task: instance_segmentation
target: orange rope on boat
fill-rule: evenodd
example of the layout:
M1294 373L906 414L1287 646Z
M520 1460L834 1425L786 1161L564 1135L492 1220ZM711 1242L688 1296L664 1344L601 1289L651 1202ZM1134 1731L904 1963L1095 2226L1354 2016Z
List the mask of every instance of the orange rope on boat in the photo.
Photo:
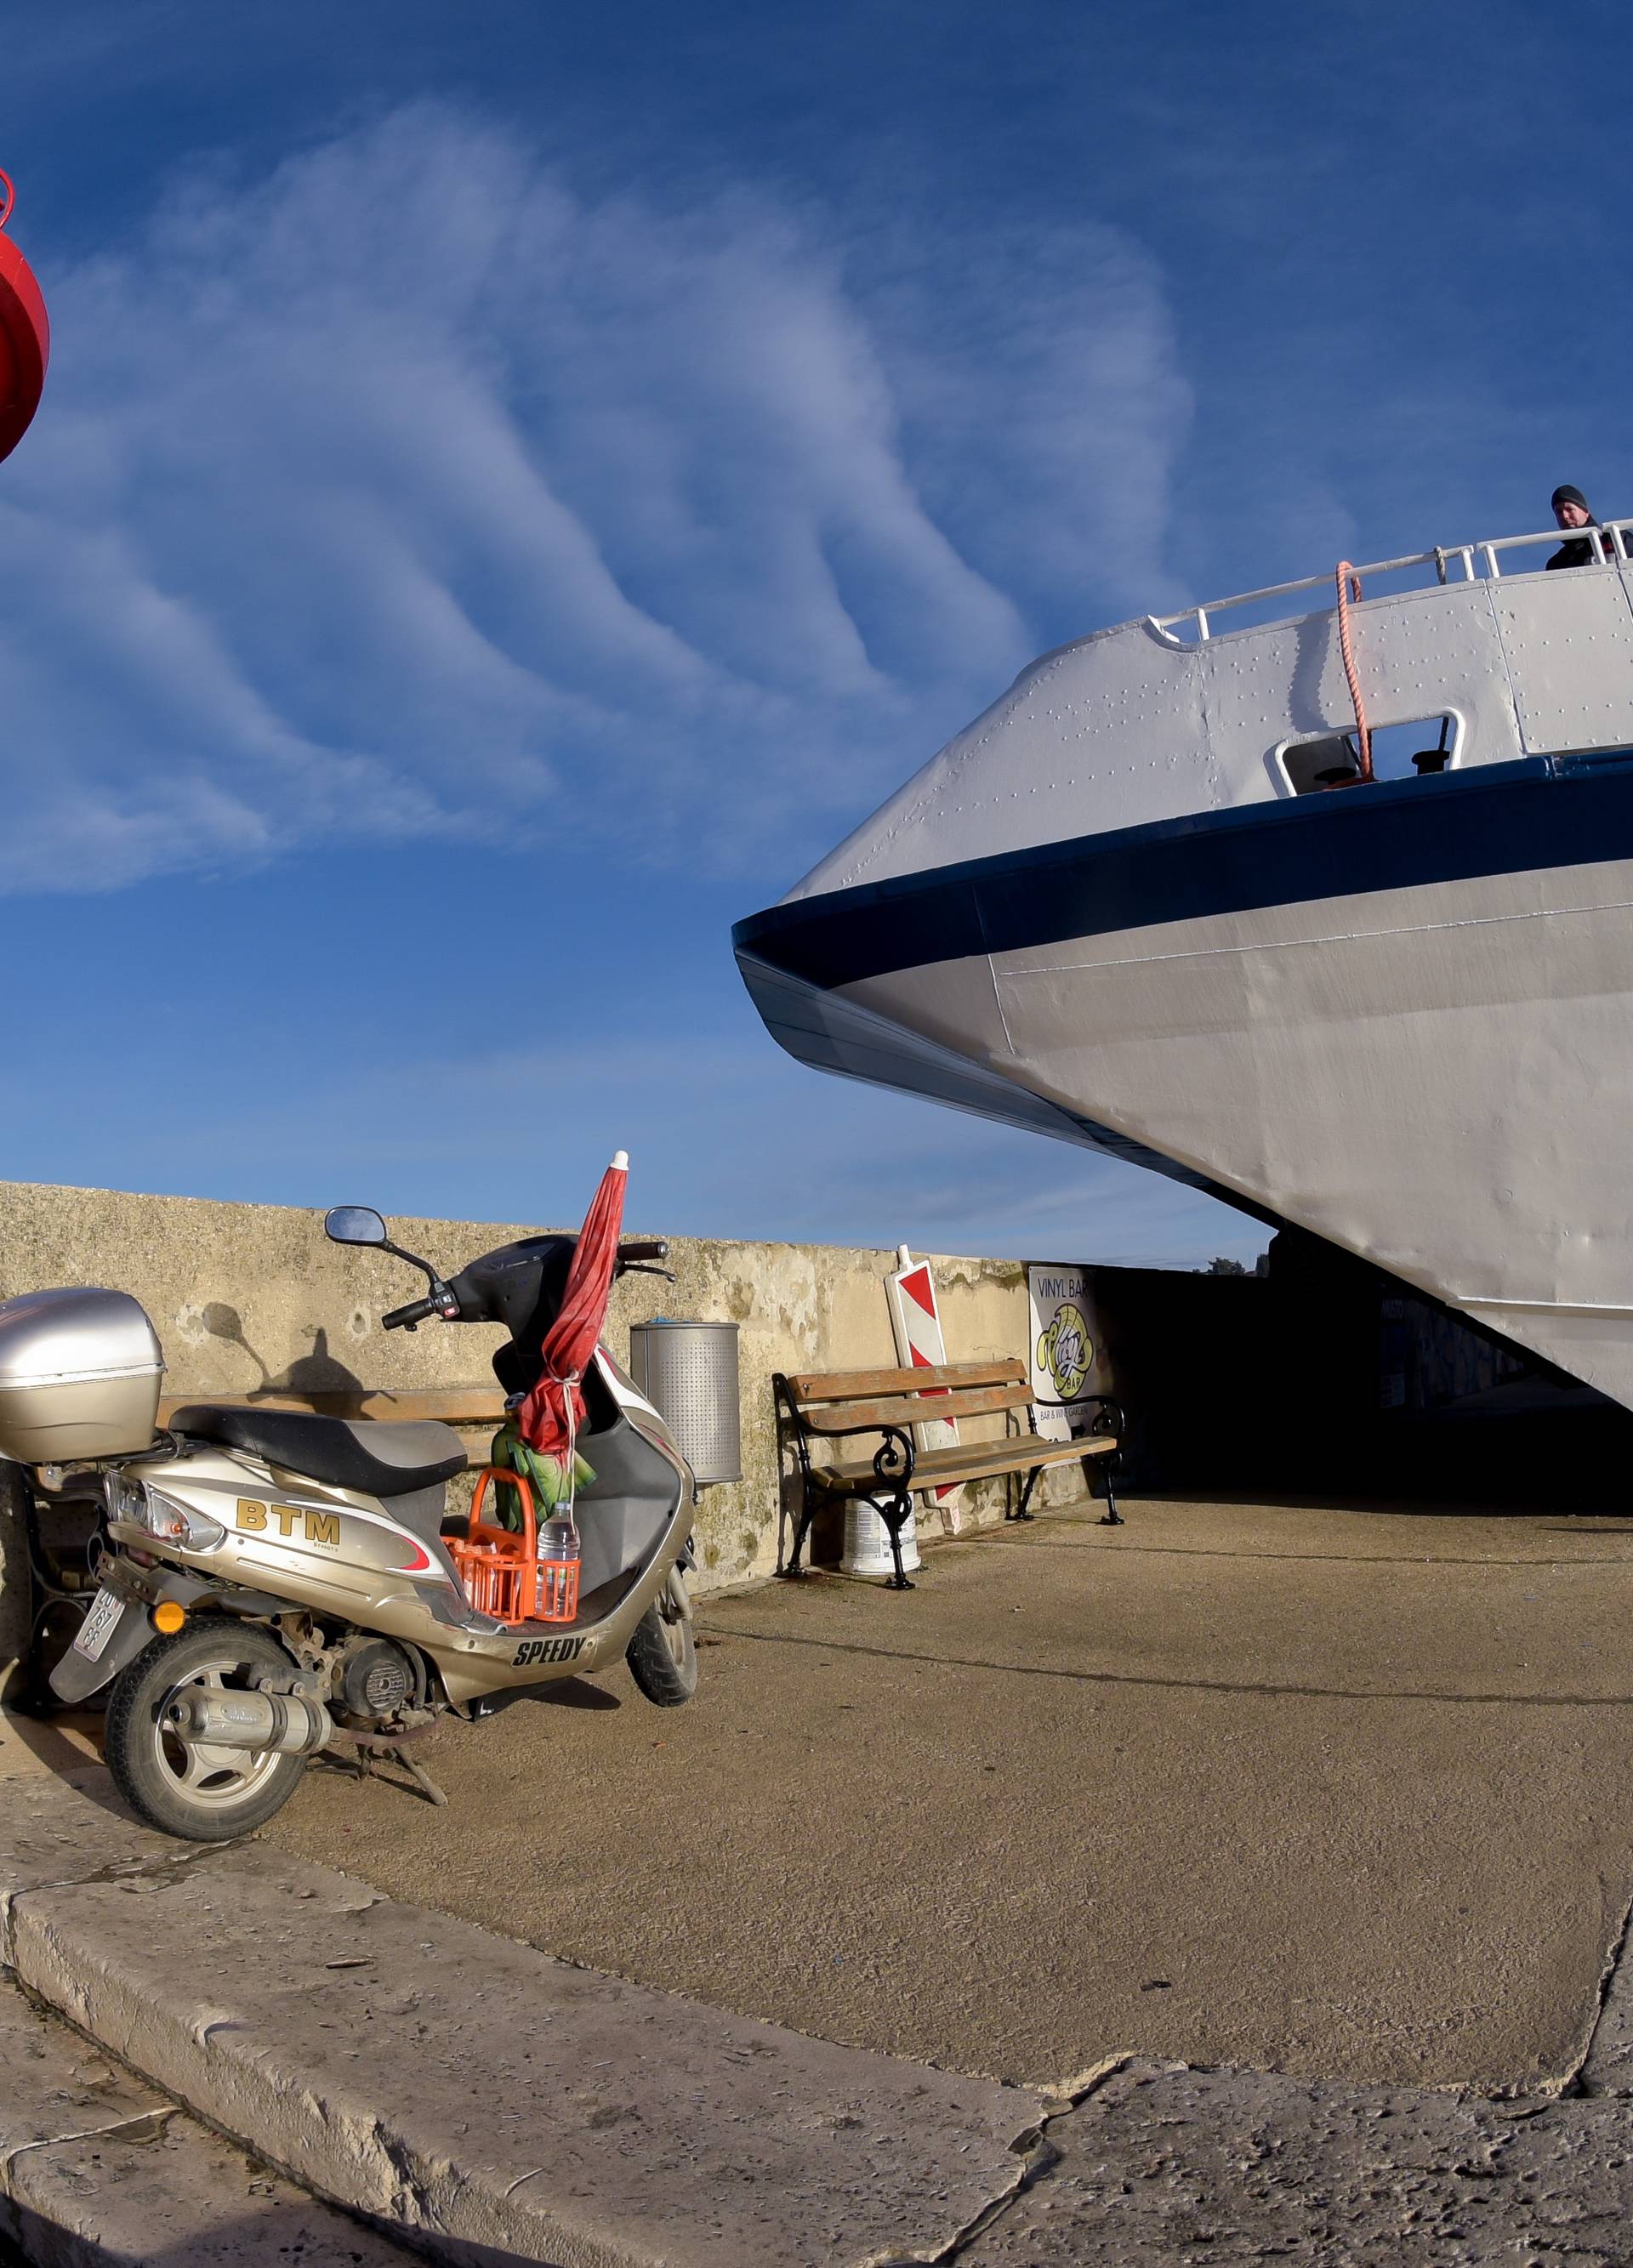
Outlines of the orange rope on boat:
M1370 731L1352 648L1349 610L1352 590L1354 601L1359 604L1363 592L1358 575L1349 562L1341 560L1336 568L1338 626L1341 654L1356 721L1359 752L1359 779L1369 782L1373 777Z

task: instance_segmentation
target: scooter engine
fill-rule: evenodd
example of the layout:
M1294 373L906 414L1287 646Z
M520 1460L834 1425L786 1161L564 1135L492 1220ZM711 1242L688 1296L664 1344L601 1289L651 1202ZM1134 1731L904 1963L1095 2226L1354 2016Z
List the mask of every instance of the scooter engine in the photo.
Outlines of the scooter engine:
M363 1642L347 1653L338 1667L339 1703L347 1718L373 1724L394 1718L416 1700L419 1682L415 1663L401 1647L386 1638Z

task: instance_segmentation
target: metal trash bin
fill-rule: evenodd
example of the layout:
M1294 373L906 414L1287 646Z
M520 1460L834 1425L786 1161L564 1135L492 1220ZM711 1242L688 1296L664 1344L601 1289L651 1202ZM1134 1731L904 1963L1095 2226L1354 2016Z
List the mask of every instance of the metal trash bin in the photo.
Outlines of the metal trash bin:
M661 1317L631 1326L630 1373L636 1384L665 1418L699 1486L741 1480L738 1326L734 1323Z

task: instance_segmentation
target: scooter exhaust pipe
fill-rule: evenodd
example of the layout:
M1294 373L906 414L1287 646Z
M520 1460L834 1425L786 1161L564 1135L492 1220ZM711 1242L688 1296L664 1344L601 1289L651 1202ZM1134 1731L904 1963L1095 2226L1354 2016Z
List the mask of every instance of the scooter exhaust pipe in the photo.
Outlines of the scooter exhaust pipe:
M313 1754L327 1744L335 1730L329 1712L323 1704L299 1696L217 1689L191 1690L173 1699L166 1712L168 1723L188 1742L247 1751Z

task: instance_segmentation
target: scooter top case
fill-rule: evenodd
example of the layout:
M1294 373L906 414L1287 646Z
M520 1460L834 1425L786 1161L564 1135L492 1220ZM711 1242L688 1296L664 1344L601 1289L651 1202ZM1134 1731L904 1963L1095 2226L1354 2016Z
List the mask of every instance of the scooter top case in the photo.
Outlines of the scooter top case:
M596 1476L576 1498L581 1554L577 1612L570 1622L502 1622L472 1609L444 1542L447 1484L469 1462L457 1435L443 1425L352 1422L291 1411L198 1405L180 1410L173 1421L183 1454L129 1462L107 1477L110 1540L168 1565L144 1574L121 1559L115 1570L147 1598L173 1597L188 1609L262 1615L303 1608L320 1620L364 1627L419 1646L432 1660L454 1705L504 1689L571 1675L619 1658L685 1544L691 1524L691 1476L660 1416L602 1348L585 1379L586 1421L578 1446ZM93 1662L70 1653L62 1666L79 1698L109 1681L151 1633L137 1597Z

